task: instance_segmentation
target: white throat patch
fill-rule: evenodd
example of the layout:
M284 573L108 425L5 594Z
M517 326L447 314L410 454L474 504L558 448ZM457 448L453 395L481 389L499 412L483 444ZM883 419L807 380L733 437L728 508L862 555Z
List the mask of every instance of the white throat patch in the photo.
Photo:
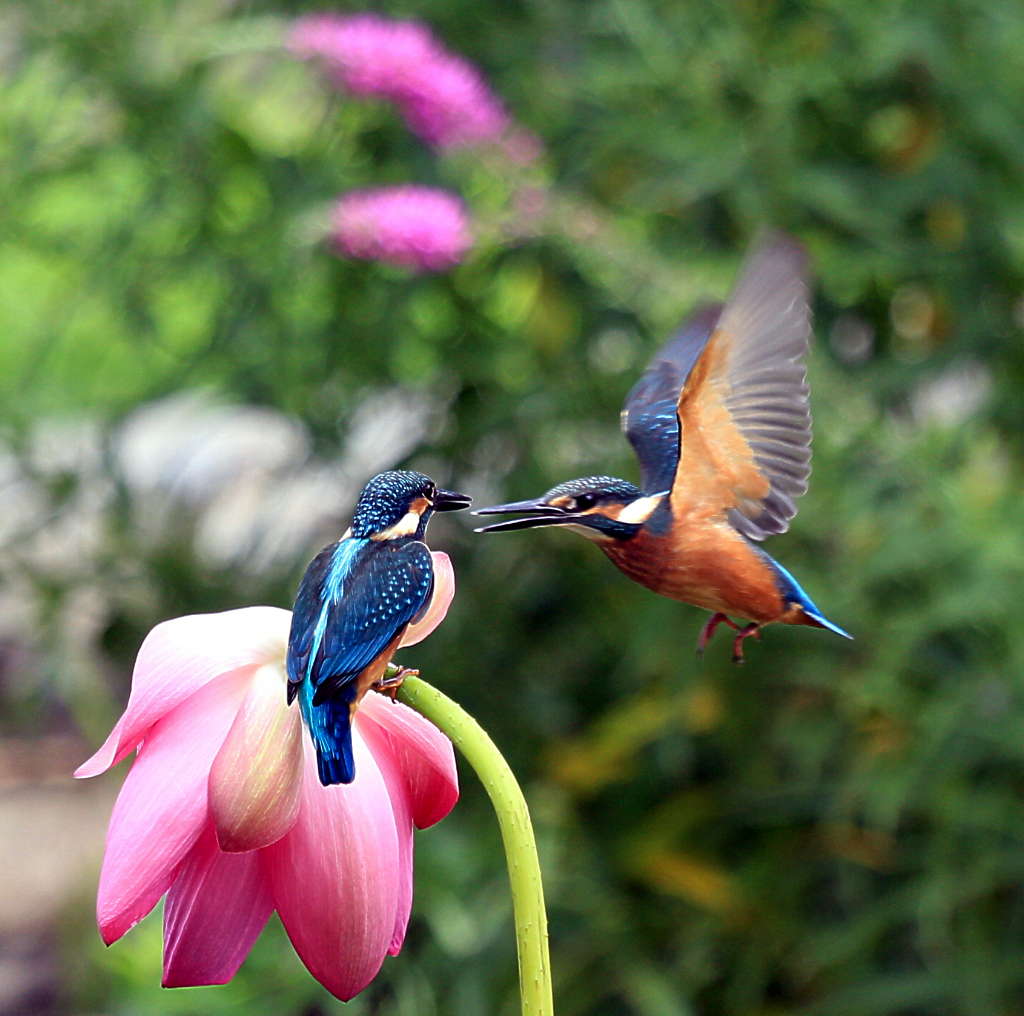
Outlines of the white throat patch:
M414 535L419 527L421 517L419 513L410 510L399 521L389 528L371 536L374 541L384 541L402 537Z
M641 524L647 520L665 497L665 493L658 494L642 497L625 506L617 517L618 521L629 524Z

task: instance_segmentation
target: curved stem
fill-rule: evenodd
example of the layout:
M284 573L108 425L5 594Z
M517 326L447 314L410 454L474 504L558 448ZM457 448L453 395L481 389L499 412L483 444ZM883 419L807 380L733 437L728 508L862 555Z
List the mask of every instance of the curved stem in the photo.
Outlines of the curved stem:
M546 917L541 874L535 839L525 798L509 766L491 739L478 723L455 702L421 679L411 676L405 678L397 694L398 699L418 711L445 733L475 771L490 798L498 820L507 861L516 932L522 1016L553 1016L553 1001Z

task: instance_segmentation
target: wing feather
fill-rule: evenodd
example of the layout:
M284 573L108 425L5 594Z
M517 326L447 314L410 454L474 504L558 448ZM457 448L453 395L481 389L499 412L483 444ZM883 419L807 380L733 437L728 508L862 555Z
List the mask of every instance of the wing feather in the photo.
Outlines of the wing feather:
M626 398L621 415L621 425L639 460L641 473L641 488L647 495L668 490L672 485L680 455L680 432L677 405L681 388L712 334L722 309L721 303L702 307L688 317L674 337L659 350Z
M796 512L795 500L806 491L811 459L811 423L805 362L811 331L805 256L798 244L778 234L758 246L749 259L732 294L681 391L677 408L683 437L680 458L673 484L673 505L700 503L714 510L726 510L731 523L746 536L757 540L785 531Z

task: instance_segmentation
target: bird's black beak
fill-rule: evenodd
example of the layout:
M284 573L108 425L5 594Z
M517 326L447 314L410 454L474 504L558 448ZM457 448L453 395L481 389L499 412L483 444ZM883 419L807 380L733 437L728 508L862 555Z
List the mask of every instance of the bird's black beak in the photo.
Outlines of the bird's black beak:
M456 511L464 509L470 506L473 498L465 494L441 489L435 491L433 506L436 512Z
M535 499L478 509L473 514L480 515L519 514L527 517L506 520L488 526L477 528L476 532L485 533L502 532L578 522L583 517L544 503L539 499Z

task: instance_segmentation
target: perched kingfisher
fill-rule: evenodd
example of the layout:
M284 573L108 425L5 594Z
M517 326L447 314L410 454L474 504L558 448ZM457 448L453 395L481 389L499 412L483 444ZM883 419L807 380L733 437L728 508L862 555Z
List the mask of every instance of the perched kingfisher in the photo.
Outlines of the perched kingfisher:
M316 750L320 782L325 786L351 782L355 777L350 720L360 700L371 687L378 684L408 625L419 618L429 605L434 587L433 561L423 538L433 512L465 509L472 501L467 495L439 489L425 474L409 471L388 471L371 478L359 496L350 527L339 541L323 549L308 567L300 584L293 612L287 654L288 704L298 695L301 711Z
M796 511L795 500L806 491L810 467L811 420L804 360L811 332L805 257L796 242L777 234L760 243L748 260L727 303L700 307L653 360L626 399L620 422L640 462L641 486L609 476L584 477L557 485L539 498L480 509L477 514L518 514L524 516L481 528L479 532L501 532L547 526L564 526L594 541L623 573L657 593L713 611L697 640L700 653L721 622L734 629L733 660L743 662L743 641L773 622L825 628L847 638L853 637L826 618L789 572L762 550L757 542L772 534L785 532ZM750 620L741 628L728 615Z

